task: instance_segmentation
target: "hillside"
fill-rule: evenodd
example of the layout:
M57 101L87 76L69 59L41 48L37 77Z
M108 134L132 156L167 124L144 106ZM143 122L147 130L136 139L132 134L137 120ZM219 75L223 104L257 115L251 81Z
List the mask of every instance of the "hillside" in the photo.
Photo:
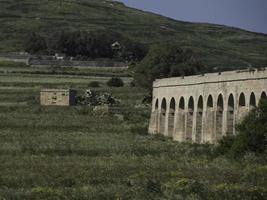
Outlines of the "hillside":
M267 35L250 32L234 28L223 26L210 24L190 23L178 21L169 18L127 7L122 3L98 0L4 0L0 1L0 52L13 51L23 51L23 47L25 39L30 32L38 32L45 36L59 30L74 30L93 31L98 30L115 31L134 40L149 44L167 41L176 41L183 47L188 47L192 49L203 63L211 67L237 67L260 66L267 65Z

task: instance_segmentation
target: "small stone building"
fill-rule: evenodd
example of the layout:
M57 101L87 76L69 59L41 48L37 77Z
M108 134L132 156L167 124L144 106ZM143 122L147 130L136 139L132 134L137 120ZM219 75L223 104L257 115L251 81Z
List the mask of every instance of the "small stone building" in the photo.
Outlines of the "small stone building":
M67 89L44 89L40 91L40 104L44 106L71 106L75 105L75 97L77 92L75 90Z

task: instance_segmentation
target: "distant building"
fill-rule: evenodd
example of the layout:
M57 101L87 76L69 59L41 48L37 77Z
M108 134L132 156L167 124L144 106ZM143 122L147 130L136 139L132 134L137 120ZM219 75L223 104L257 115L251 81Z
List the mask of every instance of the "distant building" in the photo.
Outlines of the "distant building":
M113 50L120 50L121 48L121 44L117 41L115 42L111 45L111 46Z
M75 105L75 97L77 92L75 90L67 89L44 89L40 91L40 104L44 106L71 106Z
M66 55L62 53L56 53L55 55L55 59L58 60L64 60L66 57Z

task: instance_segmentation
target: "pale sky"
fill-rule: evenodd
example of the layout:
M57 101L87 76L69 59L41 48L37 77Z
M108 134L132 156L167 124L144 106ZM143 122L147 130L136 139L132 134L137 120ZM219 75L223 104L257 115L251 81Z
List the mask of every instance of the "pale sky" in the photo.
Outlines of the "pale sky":
M227 25L244 29L257 32L267 33L267 0L118 0L124 3L128 6L133 7L144 10L153 12L179 20L195 22L204 22Z

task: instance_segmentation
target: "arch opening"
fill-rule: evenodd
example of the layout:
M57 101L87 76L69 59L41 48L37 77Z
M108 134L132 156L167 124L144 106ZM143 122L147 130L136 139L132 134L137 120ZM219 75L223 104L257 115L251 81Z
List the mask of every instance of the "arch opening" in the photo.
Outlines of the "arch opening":
M227 127L226 125L227 129L227 135L233 135L234 131L234 111L235 107L234 102L234 98L233 94L230 94L229 99L228 97L228 102L227 117Z
M168 119L168 136L173 136L174 128L175 112L176 107L176 103L174 98L172 98L170 102L170 107Z
M188 107L187 119L186 130L186 141L187 141L191 142L192 140L193 124L194 107L194 98L192 96L189 98Z
M223 111L224 107L223 96L220 94L217 101L217 110L221 112Z
M207 108L212 108L213 106L213 99L211 95L209 95L207 102Z
M223 123L223 117L224 103L222 94L221 93L218 97L217 102L216 119L216 138L217 138L216 140L220 139L222 137Z
M181 97L179 104L179 108L180 110L184 110L185 108L185 102L184 97Z
M166 113L167 103L165 98L163 98L161 106L161 112L165 114Z
M263 100L267 100L267 96L265 92L262 92L260 99Z
M170 113L174 113L175 112L176 102L175 104L175 100L173 97L170 102Z
M241 93L239 97L239 107L245 107L246 106L246 102L244 93Z
M165 130L166 117L166 113L167 103L165 98L163 98L161 105L160 120L160 125L159 130L160 128L159 133L164 134Z
M201 95L198 100L197 112L196 115L197 115L196 118L196 142L199 143L201 142L202 136L202 128L203 112L203 98Z
M250 103L249 101L250 109L257 107L256 106L256 97L253 91L250 96Z
M159 104L159 100L157 98L155 105L155 110L158 110L159 105L157 104Z

